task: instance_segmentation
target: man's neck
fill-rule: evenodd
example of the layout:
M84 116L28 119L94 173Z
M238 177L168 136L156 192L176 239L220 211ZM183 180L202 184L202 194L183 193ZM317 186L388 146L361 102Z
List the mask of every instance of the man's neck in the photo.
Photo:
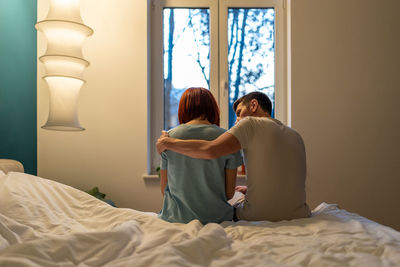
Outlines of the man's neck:
M270 114L268 112L258 111L251 116L256 117L260 117L271 118Z

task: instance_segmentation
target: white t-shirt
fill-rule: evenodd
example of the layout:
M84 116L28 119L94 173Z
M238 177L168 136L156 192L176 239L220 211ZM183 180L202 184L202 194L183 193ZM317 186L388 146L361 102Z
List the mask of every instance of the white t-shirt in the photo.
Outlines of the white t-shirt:
M306 202L305 182L306 176L306 159L304 143L300 135L294 130L284 125L279 121L271 118L259 117L246 117L239 122L227 132L233 135L239 140L244 156L244 160L246 168L248 191L247 189L246 198L241 208L237 208L237 218L243 220L267 220L271 221L288 220L297 218L310 217L311 212Z

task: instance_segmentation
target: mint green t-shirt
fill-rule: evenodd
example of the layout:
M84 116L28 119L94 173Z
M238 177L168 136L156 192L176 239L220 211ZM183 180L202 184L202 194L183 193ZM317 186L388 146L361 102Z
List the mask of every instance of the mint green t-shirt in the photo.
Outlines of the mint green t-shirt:
M204 224L212 222L218 223L225 221L232 220L233 214L233 208L227 201L225 190L225 169L235 169L243 163L240 152L224 156L216 159L208 160L191 158L175 152L167 150L162 153L161 169L167 170L167 174L168 182L164 194L163 208L159 215L160 218L170 222L176 222L187 223L192 220L197 219ZM215 125L192 125L182 124L169 131L169 135L174 138L183 139L192 139L213 140L226 131Z

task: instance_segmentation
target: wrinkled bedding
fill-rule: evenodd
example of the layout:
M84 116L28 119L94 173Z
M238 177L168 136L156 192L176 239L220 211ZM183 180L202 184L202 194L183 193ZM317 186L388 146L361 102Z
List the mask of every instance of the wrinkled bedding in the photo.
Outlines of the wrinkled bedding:
M11 172L6 175L0 174L0 266L239 266L400 266L400 232L339 208L333 204L321 203L313 212L312 218L278 222L225 222L221 224L208 224L204 226L196 220L187 224L171 223L160 220L152 214L131 209L115 208L77 189L46 179L21 173Z

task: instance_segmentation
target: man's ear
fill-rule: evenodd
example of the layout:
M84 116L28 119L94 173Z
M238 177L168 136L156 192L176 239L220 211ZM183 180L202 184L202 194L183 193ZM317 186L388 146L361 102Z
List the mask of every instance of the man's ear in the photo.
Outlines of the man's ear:
M256 99L252 99L250 102L250 111L254 113L257 111L259 104L257 100Z

